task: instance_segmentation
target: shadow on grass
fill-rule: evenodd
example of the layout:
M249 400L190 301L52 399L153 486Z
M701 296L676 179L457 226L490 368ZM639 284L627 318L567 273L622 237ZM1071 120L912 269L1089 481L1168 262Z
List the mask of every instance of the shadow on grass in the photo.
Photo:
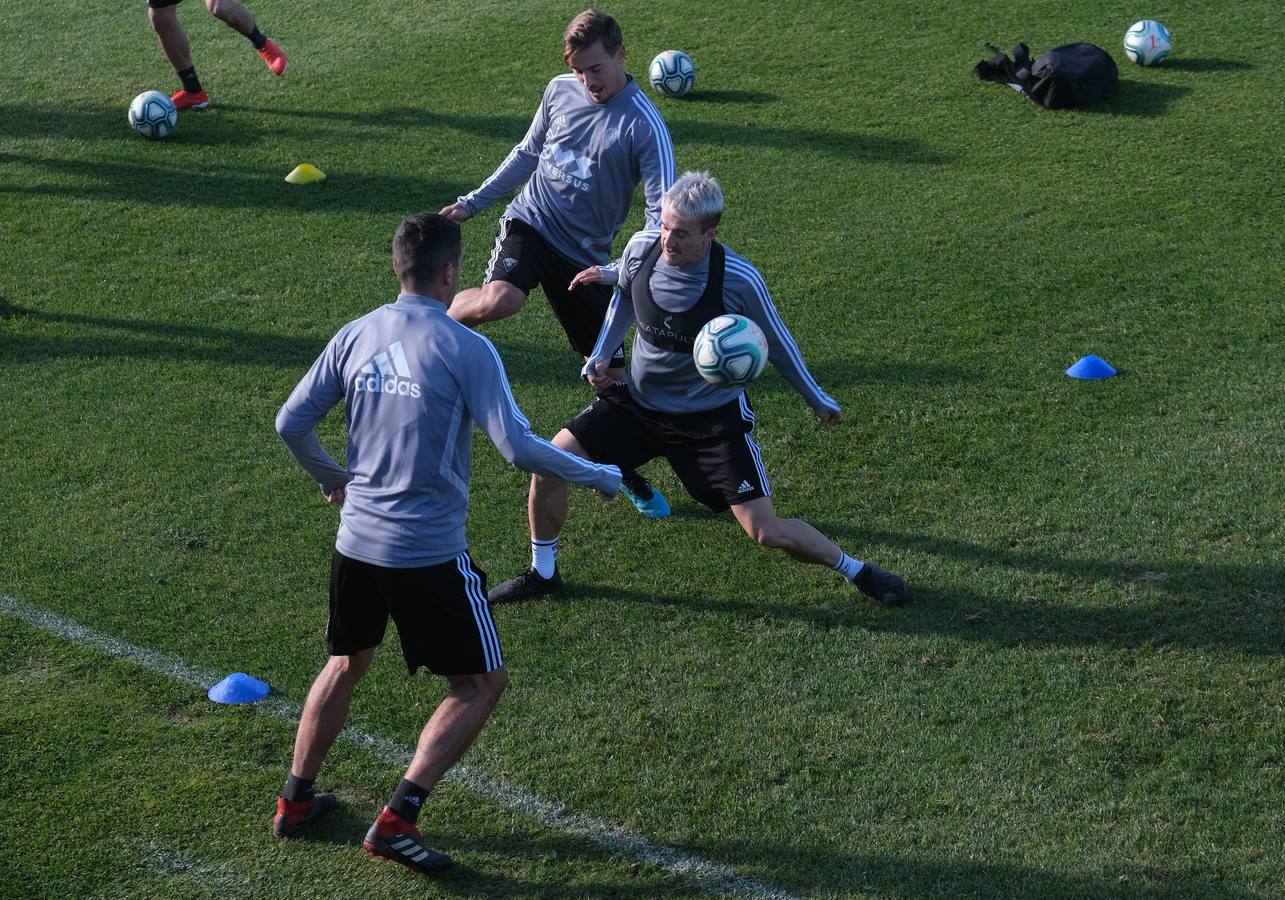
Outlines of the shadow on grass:
M532 839L497 826L484 833L436 833L432 822L425 827L424 838L429 847L452 856L456 865L428 877L436 895L466 897L526 897L559 900L581 893L577 887L566 885L559 870L582 865L602 869L605 860L614 860L613 867L628 866L637 884L622 879L612 883L595 876L592 896L607 898L689 898L702 895L699 889L679 876L666 874L657 869L642 869L638 863L583 840L548 829ZM362 840L371 823L369 810L350 808L341 795L338 809L295 839L300 842L351 846L356 857L363 856ZM534 881L499 874L484 863L475 865L469 857L475 853L504 860L507 868L530 868L548 873L548 881ZM402 869L398 864L380 859L369 861L368 865Z
M1245 60L1221 58L1174 58L1170 57L1165 60L1161 68L1165 70L1172 70L1196 72L1210 72L1243 71L1255 68L1255 65Z
M910 140L873 134L833 132L808 129L787 129L767 127L752 123L736 124L724 122L677 121L668 123L676 145L683 146L689 143L720 145L732 144L800 153L825 155L852 161L885 162L938 166L950 163L953 157Z
M1165 114L1169 105L1190 92L1192 88L1181 85L1164 84L1121 77L1110 97L1105 102L1093 103L1077 108L1076 112L1095 114L1105 113L1125 116L1152 117Z
M679 98L671 98L677 102L699 104L745 104L758 105L775 102L779 99L777 95L765 92L738 90L705 90L697 89L687 96Z
M1149 599L1116 599L1108 604L1095 600L1073 605L1046 601L1034 596L1017 596L916 584L913 572L907 574L914 593L905 624L889 623L896 631L942 631L996 643L1059 646L1099 645L1125 647L1173 645L1274 655L1285 653L1285 565L1267 559L1260 565L1221 565L1151 559L1109 560L1060 556L984 546L957 539L849 527L833 523L815 523L819 529L878 559L880 548L889 547L966 563L979 569L1004 569L1065 579L1058 592L1091 594L1095 582L1118 588L1148 586Z
M200 360L234 365L249 364L303 373L325 346L325 339L284 336L205 326L67 313L49 313L9 305L0 300L0 320L29 318L53 324L75 326L78 332L67 336L25 335L19 340L0 340L0 360L8 364L46 363L52 359L75 358L105 359L120 358Z
M210 171L185 170L176 166L67 159L51 159L0 152L0 165L15 164L40 169L61 183L32 182L0 184L0 194L72 197L79 201L89 199L151 205L174 205L186 207L249 208L318 212L355 211L404 214L420 197L428 207L465 189L460 182L433 181L414 177L333 170L327 182L303 188L284 182L285 171L226 166Z
M789 873L775 884L801 895L846 895L850 893L882 898L1041 898L1045 900L1185 900L1196 897L1212 900L1258 900L1262 895L1208 876L1181 870L1176 864L1173 871L1124 860L1110 874L1094 875L1062 870L1051 871L1026 865L879 854L859 855L818 849L772 846L747 841L743 843L703 844L692 851L710 856L748 873L768 863L775 870Z
M865 893L881 897L907 898L942 897L1041 897L1049 900L1095 898L1177 900L1194 897L1234 900L1257 898L1258 894L1194 872L1162 869L1138 863L1123 863L1107 876L1045 870L1025 865L875 854L860 855L829 849L699 840L677 849L732 868L735 878L754 879L760 889L773 887L802 895ZM579 893L579 886L564 883L558 873L562 868L602 867L605 860L623 860L638 883L605 880L602 872L594 876L594 897L615 898L701 896L701 885L612 853L588 841L550 830L533 837L513 833L499 823L480 833L434 833L431 822L424 837L429 845L456 858L456 866L430 877L434 890L446 896L561 898ZM369 823L369 811L350 809L342 801L337 811L304 835L301 840L352 846L355 855ZM507 860L510 867L549 872L549 880L538 882L497 873L482 860L476 863L469 858L475 854ZM719 881L724 889L733 882ZM369 865L386 865L381 859Z
M689 141L820 153L856 160L886 161L938 165L949 162L950 158L912 141L875 135L770 127L751 123L737 124L723 122L669 121L669 128L676 143L681 145ZM437 113L419 109L391 109L362 111L280 110L232 105L225 108L326 122L342 122L365 126L390 126L405 129L419 127L431 129L447 128L515 144L522 139L530 123L529 119L508 115L483 115L469 116ZM776 98L749 92L714 92L710 102L763 103Z
M812 525L860 556L885 560L889 548L961 562L988 575L985 581L993 585L996 570L1057 577L1056 596L1084 595L1083 602L1048 600L1029 594L1017 595L984 588L941 586L918 580L913 570L904 572L909 586L907 606L886 611L854 590L835 583L835 603L824 606L777 602L769 593L752 596L721 594L696 596L578 582L577 572L567 571L566 598L594 602L607 595L615 602L798 621L818 629L850 628L911 634L938 634L1001 646L1085 647L1098 646L1125 648L1176 646L1269 655L1285 654L1285 566L1268 562L1258 566L1175 564L1160 560L1097 560L997 549L953 539L870 530L813 519ZM697 528L717 515L694 505L684 496L671 496L672 519ZM1122 588L1147 587L1147 599L1129 598ZM702 540L698 535L674 533L674 542ZM1112 598L1099 598L1100 586L1116 593ZM782 556L780 566L793 565Z
M73 313L49 312L10 304L0 297L0 322L27 319L52 326L63 333L24 334L20 339L0 339L0 361L9 364L43 364L56 359L170 359L213 362L225 365L255 365L302 374L322 350L329 337L294 336L201 325ZM495 341L511 381L522 395L554 384L569 388L584 385L579 375L582 361L559 332L547 342L517 336L513 342L487 334ZM593 398L587 386L582 397L570 402L567 411L568 419L580 408L574 404ZM388 303L394 299L396 289L390 276ZM335 320L332 331L337 331L346 321ZM355 310L349 319L369 310ZM510 325L510 335L516 335L515 325Z

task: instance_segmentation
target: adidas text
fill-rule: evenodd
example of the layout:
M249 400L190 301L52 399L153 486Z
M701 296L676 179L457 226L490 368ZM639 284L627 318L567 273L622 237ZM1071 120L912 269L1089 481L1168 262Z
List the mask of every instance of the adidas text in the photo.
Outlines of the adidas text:
M355 392L381 393L392 395L408 396L414 398L419 398L421 394L420 384L408 381L400 381L396 379L385 379L381 374L368 375L362 374L355 380L354 387Z

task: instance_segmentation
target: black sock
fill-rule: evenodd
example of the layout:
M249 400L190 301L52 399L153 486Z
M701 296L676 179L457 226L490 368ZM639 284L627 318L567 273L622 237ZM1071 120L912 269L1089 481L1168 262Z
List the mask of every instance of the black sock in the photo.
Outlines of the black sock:
M186 92L195 94L201 92L202 88L194 67L189 68L176 72Z
M282 796L288 801L300 801L313 799L315 791L315 779L306 779L300 778L291 773L286 782Z
M633 493L644 501L652 499L653 493L650 483L634 469L621 468L622 483Z
M251 42L256 50L262 50L266 43L267 38L256 25L248 38Z
M422 805L428 794L428 790L409 780L402 778L388 805L389 809L405 820L413 824L417 822Z

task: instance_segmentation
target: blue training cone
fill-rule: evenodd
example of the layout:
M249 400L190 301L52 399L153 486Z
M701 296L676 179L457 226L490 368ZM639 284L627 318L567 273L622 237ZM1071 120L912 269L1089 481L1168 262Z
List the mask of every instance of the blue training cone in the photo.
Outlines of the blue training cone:
M1095 380L1105 379L1116 375L1116 369L1107 362L1096 355L1088 355L1083 357L1065 371L1065 374L1073 378Z
M239 704L255 702L264 698L269 693L269 685L265 682L242 673L238 672L229 675L210 689L207 695L211 701L224 704Z

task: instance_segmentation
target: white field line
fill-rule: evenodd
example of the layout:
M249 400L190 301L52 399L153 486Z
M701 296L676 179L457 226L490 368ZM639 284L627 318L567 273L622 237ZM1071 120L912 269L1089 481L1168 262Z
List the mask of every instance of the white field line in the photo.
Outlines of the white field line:
M528 792L522 788L469 767L457 766L448 773L447 779L478 796L525 815L543 827L583 838L618 856L653 864L665 871L681 877L711 895L776 900L793 900L792 895L778 888L737 874L729 867L651 841L604 820L589 816ZM222 679L222 675L192 667L171 654L130 644L0 593L0 614L8 615L50 634L96 650L205 691ZM413 752L393 740L348 726L338 737L400 769L407 767ZM292 725L298 722L302 709L274 692L254 706Z
M227 896L245 896L251 886L249 880L222 864L215 865L197 859L181 849L150 841L137 846L143 866L149 870L184 879L207 889L217 889Z

